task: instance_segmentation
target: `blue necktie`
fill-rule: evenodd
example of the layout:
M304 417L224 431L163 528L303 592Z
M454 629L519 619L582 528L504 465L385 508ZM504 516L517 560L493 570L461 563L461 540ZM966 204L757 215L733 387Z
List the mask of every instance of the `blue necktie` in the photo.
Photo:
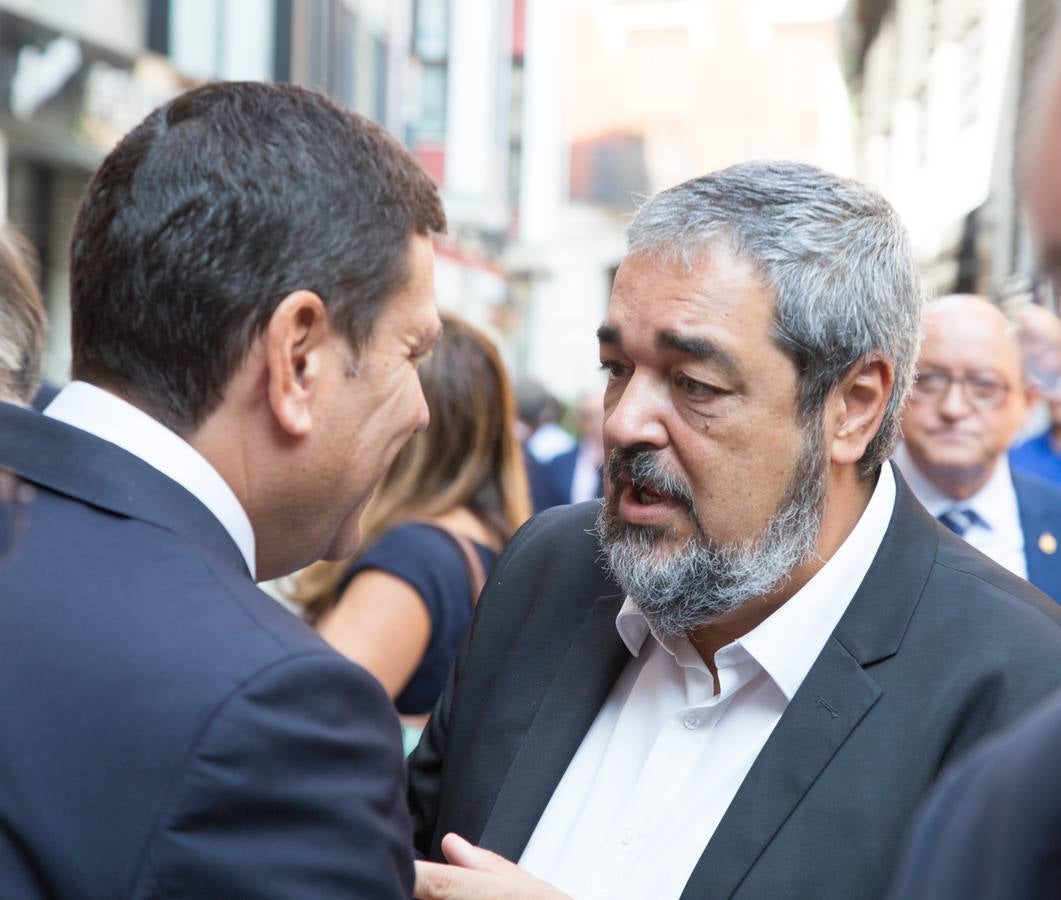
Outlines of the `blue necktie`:
M973 510L966 508L955 507L939 515L938 520L957 535L963 537L973 525L983 524L982 518Z

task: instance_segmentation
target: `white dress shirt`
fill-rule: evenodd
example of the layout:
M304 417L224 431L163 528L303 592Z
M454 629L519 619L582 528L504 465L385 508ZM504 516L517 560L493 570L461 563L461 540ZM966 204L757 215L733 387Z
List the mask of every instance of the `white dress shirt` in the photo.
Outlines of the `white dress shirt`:
M1001 455L989 480L980 491L968 500L958 501L948 496L928 480L913 461L905 445L899 444L894 455L895 461L914 494L932 515L937 517L954 508L969 509L976 513L980 520L972 525L962 536L968 543L1005 568L1022 578L1027 578L1027 564L1025 552L1025 538L1021 524L1018 504L1007 455Z
M556 423L549 422L542 425L533 433L526 443L526 448L537 461L544 464L550 461L557 456L574 448L576 442L573 436Z
M522 867L579 900L594 898L678 898L743 780L844 613L878 551L895 505L895 481L889 466L884 466L870 501L859 522L833 556L805 586L752 631L717 651L715 659L721 693L715 694L711 673L688 638L658 638L628 597L615 623L632 656L562 777L519 862Z
M80 429L118 446L140 459L183 487L209 509L233 539L245 560L252 579L255 573L255 538L251 523L236 495L213 466L186 441L138 408L110 393L86 382L75 381L62 389L44 411L45 415Z

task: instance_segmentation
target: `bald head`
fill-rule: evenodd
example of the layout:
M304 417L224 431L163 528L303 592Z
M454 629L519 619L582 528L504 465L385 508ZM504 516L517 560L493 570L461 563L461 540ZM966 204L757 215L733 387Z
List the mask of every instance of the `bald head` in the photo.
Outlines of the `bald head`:
M957 500L969 498L985 485L1022 424L1025 412L1020 350L1015 329L998 309L985 298L972 295L949 295L931 304L926 308L923 343L918 364L918 382L903 417L904 439L911 458L924 475L943 492Z
M1021 382L1021 353L1017 330L996 305L985 297L969 294L955 294L940 298L926 307L924 322L924 340L921 353L922 361L928 357L937 362L949 365L959 364L965 361L985 364L1004 375L1008 382L1015 385Z
M1022 343L1027 339L1037 339L1061 346L1061 318L1045 307L1034 303L1029 303L1018 312L1017 317L1019 336Z
M1035 304L1029 304L1020 310L1017 317L1018 333L1026 380L1051 404L1052 418L1058 425L1061 402L1061 319L1045 307Z

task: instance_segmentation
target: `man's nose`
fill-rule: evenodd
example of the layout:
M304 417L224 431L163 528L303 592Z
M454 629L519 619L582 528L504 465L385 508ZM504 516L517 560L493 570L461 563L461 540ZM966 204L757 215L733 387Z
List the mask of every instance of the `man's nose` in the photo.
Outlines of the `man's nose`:
M640 376L635 373L625 385L618 399L606 414L603 431L606 444L612 447L645 445L658 448L665 446L668 442L668 433L664 422L670 401L666 387L657 383L645 376Z
M972 410L966 391L964 382L955 378L947 386L939 402L940 414L949 419L959 419L969 414Z

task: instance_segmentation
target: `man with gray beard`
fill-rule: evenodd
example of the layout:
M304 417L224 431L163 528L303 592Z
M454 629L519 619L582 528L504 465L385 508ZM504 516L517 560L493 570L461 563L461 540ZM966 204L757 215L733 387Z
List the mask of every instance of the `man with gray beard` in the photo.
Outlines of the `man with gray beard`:
M612 451L609 462L610 478L617 483L627 473L633 482L684 503L696 535L671 553L652 553L667 535L666 528L628 525L617 513L618 498L613 495L598 511L597 530L611 573L652 626L653 633L678 636L694 632L707 621L717 621L754 597L767 595L798 564L814 557L825 496L824 463L819 430L809 428L794 473L777 511L768 522L759 541L726 544L711 540L702 530L690 485L665 470L652 451L619 447Z
M888 462L913 376L920 331L921 287L904 231L887 202L862 186L796 163L749 163L688 182L652 198L636 215L598 340L608 383L605 398L606 501L552 509L523 528L496 566L449 684L410 763L410 798L419 853L418 897L729 898L874 898L882 894L913 810L943 765L1061 684L1061 636L1050 600L970 548L923 510Z

